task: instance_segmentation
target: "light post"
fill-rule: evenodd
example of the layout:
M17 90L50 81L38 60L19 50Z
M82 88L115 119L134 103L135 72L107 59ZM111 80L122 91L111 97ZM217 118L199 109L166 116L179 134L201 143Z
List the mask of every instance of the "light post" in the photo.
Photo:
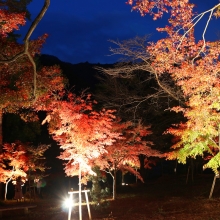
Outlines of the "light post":
M73 205L72 204L73 198L73 194L78 193L80 192L78 191L71 191L67 193L70 195L70 196L68 200L68 205L69 209L68 214L68 220L71 220L71 216L72 208ZM88 193L90 190L81 190L81 194L82 193L84 192L85 194L86 202L88 211L89 219L90 220L92 220L91 215L90 208L89 204ZM81 217L82 219L82 215L80 217L79 215L79 219ZM79 204L79 208L81 205L82 204Z
M72 204L73 195L71 192L69 200L69 207L68 216L68 220L71 220Z
M81 182L82 176L82 163L81 165L82 159L79 159L79 189L78 191L75 191L71 190L70 192L67 193L70 195L69 200L69 202L71 205L69 205L68 218L68 220L71 220L72 204L73 196L74 193L78 193L79 195L79 204L78 202L79 208L79 220L82 220L82 192L86 193L85 194L86 202L88 211L89 219L90 220L92 220L91 215L89 203L88 196L88 192L91 190L82 190Z

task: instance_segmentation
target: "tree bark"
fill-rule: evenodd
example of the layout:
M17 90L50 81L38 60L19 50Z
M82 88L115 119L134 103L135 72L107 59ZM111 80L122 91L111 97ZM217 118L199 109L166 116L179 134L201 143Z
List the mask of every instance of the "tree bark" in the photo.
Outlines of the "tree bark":
M113 200L117 199L116 198L116 170L114 170L113 181Z

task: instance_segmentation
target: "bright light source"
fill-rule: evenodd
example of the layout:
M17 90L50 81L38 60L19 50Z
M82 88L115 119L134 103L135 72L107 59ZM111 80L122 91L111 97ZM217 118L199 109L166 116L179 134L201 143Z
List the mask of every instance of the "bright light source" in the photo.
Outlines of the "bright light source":
M125 185L129 185L126 183L122 182L123 187Z
M63 205L64 207L69 208L74 206L74 203L72 199L68 198L64 200Z

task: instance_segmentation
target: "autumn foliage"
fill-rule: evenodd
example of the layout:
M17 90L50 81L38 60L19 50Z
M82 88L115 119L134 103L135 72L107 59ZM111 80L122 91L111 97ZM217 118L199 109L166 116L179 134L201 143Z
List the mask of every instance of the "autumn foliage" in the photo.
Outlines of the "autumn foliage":
M176 149L167 155L169 160L177 158L180 162L185 163L188 157L196 158L199 155L205 158L209 158L205 167L211 167L216 173L220 163L219 145L220 141L218 137L219 133L219 125L220 121L219 112L220 108L219 103L220 86L219 81L219 66L220 68L219 58L220 52L219 41L212 42L206 41L205 36L209 22L212 17L218 17L217 14L219 8L219 4L215 5L210 9L200 14L195 14L194 5L187 0L181 1L176 0L170 1L162 0L158 1L152 0L132 0L127 2L132 5L133 9L140 11L142 15L149 13L153 15L154 19L161 17L165 11L170 15L167 26L157 28L158 31L166 32L167 37L159 40L157 42L149 44L146 49L152 59L152 67L157 74L161 76L168 72L176 84L182 91L185 104L172 109L177 112L182 112L187 121L173 127L167 131L177 137L179 141L171 148ZM209 18L203 31L202 39L198 41L195 38L195 27L204 14L209 14Z
M0 65L0 121L0 145L2 145L2 122L3 114L7 112L14 113L23 113L22 118L26 120L35 120L38 118L33 114L25 115L24 109L32 109L36 106L41 105L50 99L52 99L53 94L64 88L64 80L59 67L58 66L46 67L39 66L36 56L40 54L42 47L45 42L48 35L46 33L35 40L29 40L29 33L26 37L25 43L19 43L17 36L12 32L19 29L20 25L25 25L26 19L30 16L26 8L30 0L25 1L6 1L0 3Z
M7 192L7 187L9 182L15 180L19 177L23 177L24 182L31 179L31 175L36 171L41 172L45 172L46 168L45 163L44 153L49 147L48 145L44 145L34 146L28 143L22 143L19 141L14 142L16 143L6 143L3 145L3 149L1 154L0 155L0 182L5 183L5 198L6 200Z
M14 13L7 11L9 10L0 9L0 24L1 22L0 34L2 37L6 37L8 33L9 33L15 30L18 30L20 25L24 25L25 23L25 13Z
M35 40L30 40L31 33L33 29L33 24L25 37L24 43L19 43L14 31L19 29L21 25L25 25L26 20L30 15L27 9L27 4L31 1L29 0L21 1L1 1L0 6L0 91L0 150L2 154L0 156L1 169L0 182L8 183L12 179L16 179L16 177L21 176L25 177L28 170L44 169L44 166L39 164L37 160L42 158L42 154L48 147L42 145L33 150L29 145L20 143L20 142L9 144L5 143L2 148L2 122L3 114L7 112L19 113L24 120L37 120L37 115L30 111L27 115L25 109L32 110L37 106L45 104L45 102L51 99L56 92L64 88L64 82L59 66L48 67L44 67L37 65L36 55L39 55L43 44L47 38L47 34L44 35Z
M22 177L26 177L28 171L34 171L38 170L43 172L46 168L43 161L44 157L44 153L48 148L50 146L44 145L40 145L37 147L31 145L31 144L18 142L12 143L5 143L3 147L3 152L0 156L0 170L1 168L0 182L4 182L4 183L10 178L15 179L20 176Z
M68 176L78 175L79 169L79 164L82 174L94 174L92 168L94 159L98 157L106 152L105 146L112 145L116 139L120 137L119 133L112 131L112 122L114 119L113 111L107 110L97 111L93 110L93 103L90 98L90 96L83 98L70 93L71 94L67 94L66 100L59 100L52 102L47 112L47 117L42 123L49 122L49 132L63 150L59 158L66 161L64 170Z
M29 106L34 101L33 90L33 69L32 65L27 57L23 55L18 61L11 64L4 64L0 65L1 77L0 75L1 82L0 86L1 96L1 103L0 103L3 108L17 105L20 106L25 107L25 105ZM58 90L63 87L63 81L60 70L58 66L53 66L51 67L39 67L38 70L37 80L38 84L36 97L39 98L43 95L48 92L52 92ZM1 56L9 58L22 51L24 45L20 45L16 42L8 42L6 39L0 42L1 46ZM47 35L45 35L36 40L31 42L30 47L31 53L33 57L37 54L39 54L42 46L46 39ZM11 105L9 104L14 103Z
M140 162L140 155L144 156L147 163L147 158L154 157L162 157L163 155L158 151L152 148L153 143L146 140L147 136L151 134L150 126L143 126L140 121L136 124L131 122L122 122L118 120L113 123L112 130L121 134L121 137L115 141L112 145L105 146L106 152L95 161L96 165L100 167L100 169L111 175L113 179L113 198L117 197L116 196L116 175L119 170L123 173L129 172L135 176L143 182L144 182L143 178L138 171L141 167Z
M140 169L140 163L139 156L144 155L147 157L152 157L154 156L159 157L163 154L157 151L152 149L153 142L146 140L146 136L151 135L150 127L143 126L139 121L138 125L131 122L122 122L118 121L113 124L112 130L121 134L121 138L117 139L115 143L106 147L106 153L102 157L100 165L101 169L105 170L110 173L114 176L113 173L119 170L124 171L128 171L138 176L139 179L143 180L139 173L137 172L135 168Z

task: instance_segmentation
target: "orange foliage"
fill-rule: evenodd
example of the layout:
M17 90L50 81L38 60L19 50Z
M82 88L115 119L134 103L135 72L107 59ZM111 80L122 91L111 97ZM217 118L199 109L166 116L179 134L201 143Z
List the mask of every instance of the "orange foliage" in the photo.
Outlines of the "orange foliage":
M1 26L0 31L0 35L2 35L2 37L6 37L8 33L9 33L15 30L18 30L20 25L24 25L25 23L25 13L12 13L6 10L0 9L0 20Z
M59 157L61 159L67 161L65 164L65 171L68 176L78 175L79 163L83 174L89 173L92 174L92 166L94 159L102 155L106 152L105 147L112 144L120 135L119 133L112 131L112 123L115 117L112 110L103 110L98 112L93 110L93 106L89 96L84 99L73 94L66 94L67 100L59 100L51 102L47 109L47 116L43 123L49 122L49 132L55 140L59 143L60 147L63 151Z
M178 158L180 162L185 162L187 157L195 157L199 155L203 156L204 152L208 152L214 160L210 160L207 167L211 167L215 172L220 165L218 157L219 153L213 153L212 149L213 147L219 150L219 140L215 138L219 135L220 114L219 116L220 105L219 102L220 87L219 74L220 64L219 60L220 54L220 45L219 41L211 42L205 40L205 36L206 28L204 29L202 39L203 40L195 41L195 26L202 16L208 13L210 18L214 16L218 17L219 4L214 5L211 9L203 13L196 15L193 13L194 5L187 0L180 1L178 0L129 0L128 2L135 10L139 10L142 15L148 13L153 15L155 19L162 16L164 12L169 12L168 26L156 29L167 33L167 37L159 40L157 42L149 44L146 49L152 59L152 66L155 72L161 76L165 73L169 73L172 77L173 81L181 88L185 102L185 106L177 107L173 108L174 111L182 111L187 121L187 122L175 128L169 129L169 132L179 138L173 147L177 150L169 154L167 158L171 159ZM206 27L209 23L209 20L207 20Z
M117 139L113 144L105 147L106 151L95 163L103 170L114 175L113 173L119 170L125 170L130 172L137 176L139 179L143 180L139 173L137 172L136 168L140 168L140 164L139 155L143 155L147 157L162 157L161 153L151 148L152 142L146 140L147 135L151 134L150 127L144 127L141 123L135 124L128 122L123 123L119 121L114 122L112 129L114 131L122 134L121 138Z
M35 148L31 147L28 143L25 144L18 141L14 143L5 143L3 146L3 151L1 155L0 153L0 182L4 182L5 184L8 179L16 180L15 179L20 176L23 177L27 177L27 171L35 171L36 169L40 170L44 170L45 168L44 164L42 162L43 157L43 153L47 150L49 146L43 145L39 146Z
M63 89L64 85L64 81L61 75L61 71L58 66L48 67L43 67L38 70L37 81L37 99L33 99L33 67L29 60L27 56L23 56L16 61L10 64L1 64L0 67L1 74L0 77L0 89L1 95L0 104L2 109L7 109L7 111L14 111L13 109L23 108L28 107L39 99L39 103L46 100L46 94L48 95L58 90ZM0 42L0 52L2 57L9 59L17 54L23 50L23 46L17 43L3 38ZM35 40L30 42L29 50L30 50L33 57L40 52L40 48L41 48L46 39L47 35L45 35ZM44 98L41 96L45 96Z
M194 5L190 3L189 4L189 0L180 0L182 1L176 0L128 0L127 3L131 5L133 10L138 10L141 14L142 16L149 13L149 14L153 15L153 19L155 20L162 17L164 13L166 13L170 12L171 16L169 17L176 17L176 19L181 21L181 19L183 19L187 22L188 17L189 19L189 14L191 10Z

